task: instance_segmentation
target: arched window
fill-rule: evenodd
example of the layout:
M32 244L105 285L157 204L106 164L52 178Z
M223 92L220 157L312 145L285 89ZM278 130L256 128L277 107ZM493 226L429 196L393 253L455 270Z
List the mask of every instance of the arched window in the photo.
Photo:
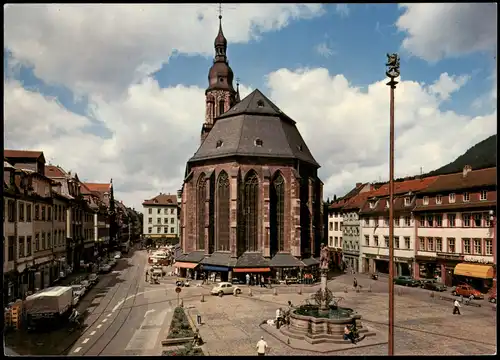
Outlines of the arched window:
M198 181L197 188L197 225L198 239L198 243L197 250L203 250L205 245L205 212L206 190L206 181L205 174L201 174Z
M219 99L219 104L218 108L219 112L219 116L223 114L224 112L225 101L222 98L220 101Z
M222 171L219 176L217 184L217 250L222 251L229 251L230 237L230 228L229 224L230 220L230 204L229 181L228 174L224 171Z
M250 171L247 175L246 179L243 185L244 189L243 199L244 203L243 211L244 213L244 229L245 251L258 251L258 193L259 181L257 175L254 171Z
M281 174L278 174L271 184L270 193L270 229L271 233L270 246L272 255L280 251L284 251L285 248L284 243L285 238L284 227L284 216L285 214L284 209L285 187L284 179Z

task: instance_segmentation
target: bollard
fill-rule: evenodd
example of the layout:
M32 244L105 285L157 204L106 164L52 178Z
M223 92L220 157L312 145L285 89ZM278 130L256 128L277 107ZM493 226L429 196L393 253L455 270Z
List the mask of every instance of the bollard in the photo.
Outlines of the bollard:
M202 293L200 301L203 302L205 302L204 296Z
M184 307L183 300L182 298L180 302L180 307L183 308Z
M399 288L397 292L398 296L402 296L403 293L401 288Z
M298 289L298 294L301 295L302 295L302 289L300 286Z
M370 286L369 284L368 292L372 292L371 284Z
M277 292L277 288L274 288L273 293L273 295L277 295L278 293Z
M290 338L287 338L287 345L290 345Z
M348 293L348 289L346 285L344 288L344 293Z
M430 293L430 297L433 298L435 297L435 294L432 290Z
M252 290L250 287L248 290L248 294L251 298L253 296L252 291Z

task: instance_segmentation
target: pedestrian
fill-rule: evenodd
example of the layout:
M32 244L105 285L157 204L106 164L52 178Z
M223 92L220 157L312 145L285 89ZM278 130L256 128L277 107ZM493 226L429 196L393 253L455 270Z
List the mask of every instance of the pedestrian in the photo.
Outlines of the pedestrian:
M458 312L458 315L461 315L459 308L461 307L460 304L458 300L456 300L455 299L454 304L453 314L457 314Z
M200 314L197 314L197 323L198 325L202 325L202 319Z
M145 280L147 283L148 279L148 272L146 269L145 274Z
M254 273L253 277L253 281L252 285L255 285L253 286L257 285L257 277Z
M267 342L265 341L263 336L261 336L261 338L257 343L257 347L256 345L258 357L259 356L265 356L265 354L268 348Z
M357 281L356 277L354 277L353 281L353 285L354 289L357 289L358 284Z
M265 287L265 280L263 275L261 275L260 283L260 287Z
M246 282L247 287L250 283L250 275L247 273L245 276Z

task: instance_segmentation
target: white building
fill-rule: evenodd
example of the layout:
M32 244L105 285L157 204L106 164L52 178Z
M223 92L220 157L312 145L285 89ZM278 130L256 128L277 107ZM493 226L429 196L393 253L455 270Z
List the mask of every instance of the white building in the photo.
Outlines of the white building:
M155 239L164 238L179 238L179 214L178 199L176 195L166 194L161 193L157 196L143 202L143 215L144 219L143 224L143 236Z

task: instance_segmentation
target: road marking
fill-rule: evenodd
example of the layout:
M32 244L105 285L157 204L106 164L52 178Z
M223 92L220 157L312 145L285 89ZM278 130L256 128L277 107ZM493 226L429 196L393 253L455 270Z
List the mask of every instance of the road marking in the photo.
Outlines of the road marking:
M145 319L149 313L151 313L155 312L155 309L150 309L152 310L147 310L144 316Z
M83 340L82 343L83 344L85 344L91 339L87 338Z
M78 353L82 348L83 347L79 347L75 349L74 352L74 353Z
M97 326L98 329L102 327L102 324L100 324L98 325Z
M97 332L95 331L93 331L88 335L92 336Z
M102 320L103 323L107 321L109 319L106 318Z
M139 292L134 295L131 295L126 298L124 298L118 302L116 306L112 309L112 313L113 312L117 311L120 306L125 302L135 297L136 296L141 295L152 292L161 291L165 291L165 289L163 288L161 289L155 289L142 292Z
M108 316L106 317L109 317L113 314L110 313L106 315Z

